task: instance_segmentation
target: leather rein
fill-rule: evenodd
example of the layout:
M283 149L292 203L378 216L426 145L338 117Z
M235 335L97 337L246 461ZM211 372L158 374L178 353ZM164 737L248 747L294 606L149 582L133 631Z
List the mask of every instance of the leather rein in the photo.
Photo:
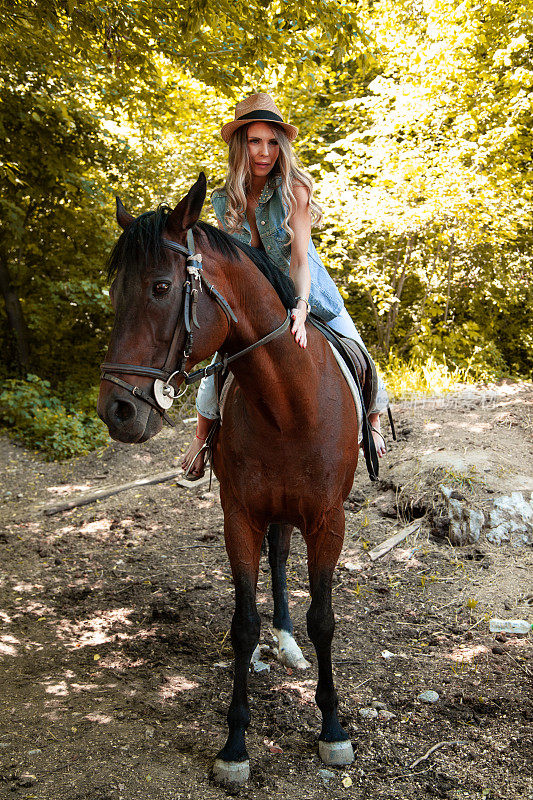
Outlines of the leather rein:
M285 332L290 325L291 311L287 311L287 317L279 327L256 342L233 355L223 355L221 360L190 373L185 372L185 363L192 353L193 341L193 327L200 328L197 316L197 304L199 295L205 288L209 296L220 306L226 317L228 324L228 332L232 322L238 324L237 317L226 300L203 274L202 257L201 253L196 253L192 229L187 229L187 247L163 237L162 242L165 247L186 257L187 265L187 276L183 286L184 300L183 321L179 315L162 369L123 363L105 362L101 364L101 380L107 380L130 392L133 396L138 397L155 409L170 426L175 425L165 412L182 393L178 394L170 382L177 377L182 377L185 387L203 378L222 371L232 362L258 347L271 341ZM125 381L112 373L135 375L154 378L153 397L141 388ZM173 355L183 325L185 326L186 339L178 370L171 367L177 360Z

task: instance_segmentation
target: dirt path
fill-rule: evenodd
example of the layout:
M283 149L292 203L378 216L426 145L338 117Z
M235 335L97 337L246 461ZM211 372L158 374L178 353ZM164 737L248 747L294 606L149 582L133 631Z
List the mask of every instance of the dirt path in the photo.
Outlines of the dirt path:
M304 547L295 534L289 572L292 610L298 640L313 666L308 673L292 674L270 657L270 674L250 676L252 720L248 738L253 776L239 796L256 800L314 798L480 798L533 798L531 677L533 673L531 637L494 638L488 631L488 616L533 618L532 548L506 543L498 547L481 538L473 547L451 548L438 524L439 483L459 490L466 501L481 505L496 494L533 488L532 386L524 384L487 388L397 407L399 441L391 446L379 484L370 486L362 463L346 508L347 539L336 578L334 660L342 717L354 744L357 759L349 769L324 771L317 755L318 715L314 702L315 660L304 629L308 600ZM228 635L233 601L216 487L184 491L172 483L133 490L54 517L43 516L42 505L69 494L174 468L192 426L182 425L139 447L113 444L103 451L63 464L48 464L1 438L2 475L0 521L1 576L0 581L0 789L6 796L47 800L204 800L227 795L208 779L212 758L223 742L231 685L231 648ZM367 551L415 517L421 520L420 530L374 564ZM271 643L269 573L264 559L257 598L263 622L262 641ZM439 693L435 705L417 699L424 689ZM442 745L416 766L411 765L437 743Z

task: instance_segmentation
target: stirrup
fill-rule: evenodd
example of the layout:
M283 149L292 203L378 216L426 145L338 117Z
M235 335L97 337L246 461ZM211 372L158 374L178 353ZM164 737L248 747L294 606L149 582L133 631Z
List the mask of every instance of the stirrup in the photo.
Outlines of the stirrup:
M201 479L205 473L206 465L210 460L210 456L211 444L206 442L202 446L192 460L189 466L185 472L184 470L184 478L192 481ZM204 450L208 451L206 456L204 456L203 469L202 474L189 477L194 464L197 458Z
M386 449L386 442L382 433L375 428L371 425L370 426L371 430L379 435L383 442Z
M209 482L209 490L211 490L212 484L213 468L211 455L212 453L212 446L213 440L220 426L220 417L214 420L206 438L205 442L198 452L186 471L183 477L187 478L191 471L192 465L200 453L206 450L206 455L204 459L204 470L201 476L191 479L194 480L199 480L204 474L208 463L210 471Z

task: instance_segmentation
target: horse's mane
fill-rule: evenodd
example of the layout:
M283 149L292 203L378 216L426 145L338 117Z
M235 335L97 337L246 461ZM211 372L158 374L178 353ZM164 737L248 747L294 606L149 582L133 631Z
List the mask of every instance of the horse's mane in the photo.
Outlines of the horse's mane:
M122 268L131 273L139 274L154 264L167 261L169 250L163 246L162 236L166 220L172 209L166 205L161 205L154 211L146 212L135 218L123 232L116 243L109 257L107 264L107 275L110 282Z
M287 276L272 262L264 251L253 248L219 229L201 220L192 230L200 229L205 234L210 246L227 256L240 260L239 249L251 260L273 286L284 305L286 309L294 308L295 304L295 288L292 280Z
M167 205L161 205L154 211L147 212L134 219L118 240L111 253L107 265L107 274L110 282L122 268L140 273L152 264L163 262L168 258L170 251L161 243L166 220L172 209ZM258 250L245 244L223 231L201 220L193 228L193 232L204 234L211 248L216 250L229 259L240 260L242 252L252 261L272 285L286 308L293 308L295 304L295 288L292 280L274 265L264 251Z

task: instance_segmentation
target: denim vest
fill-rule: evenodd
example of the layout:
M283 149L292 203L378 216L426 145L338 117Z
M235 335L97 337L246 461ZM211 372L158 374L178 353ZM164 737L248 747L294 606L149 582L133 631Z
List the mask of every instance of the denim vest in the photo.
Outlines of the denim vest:
M282 226L285 215L282 199L281 177L277 176L268 180L260 196L258 205L255 213L257 226L260 238L266 252L273 263L285 274L289 275L291 249L287 233ZM325 321L329 321L338 316L343 309L343 300L335 284L320 259L312 240L310 239L307 255L311 277L311 287L309 301L313 312ZM217 189L212 193L211 200L217 218L225 230L226 194L225 189ZM231 235L250 246L251 234L249 223L245 216L241 229Z

